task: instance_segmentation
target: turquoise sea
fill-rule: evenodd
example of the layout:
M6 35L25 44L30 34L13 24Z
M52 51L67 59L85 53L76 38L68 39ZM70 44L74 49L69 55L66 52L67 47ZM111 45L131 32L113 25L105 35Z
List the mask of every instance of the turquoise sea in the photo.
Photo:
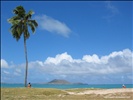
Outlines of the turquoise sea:
M32 88L53 88L62 89L66 89L81 88L102 88L106 89L117 88L122 88L122 85L124 84L70 84L66 85L62 84L32 84ZM2 83L1 86L3 88L19 88L24 87L24 84L12 84ZM125 84L126 88L133 88L133 84Z

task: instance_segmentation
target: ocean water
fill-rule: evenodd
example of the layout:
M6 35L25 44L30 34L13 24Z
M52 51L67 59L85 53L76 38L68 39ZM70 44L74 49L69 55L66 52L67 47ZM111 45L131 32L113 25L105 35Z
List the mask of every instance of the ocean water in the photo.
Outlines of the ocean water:
M62 84L32 84L32 88L52 88L63 89L67 89L82 88L101 88L105 89L118 88L122 88L122 85L124 84L70 84L66 85ZM5 83L7 84L2 83L1 86L1 88L20 88L24 87L24 84L9 84ZM133 84L125 84L126 88L133 88Z

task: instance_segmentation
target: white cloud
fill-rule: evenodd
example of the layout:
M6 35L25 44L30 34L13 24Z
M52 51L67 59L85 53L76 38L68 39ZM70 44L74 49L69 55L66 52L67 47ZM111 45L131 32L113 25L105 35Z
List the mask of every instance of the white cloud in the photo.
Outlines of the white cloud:
M65 52L66 53L59 54L54 57L48 57L45 62L40 61L33 63L32 62L32 67L35 66L39 66L36 68L40 68L40 69L42 72L43 73L59 74L67 75L70 74L76 75L85 74L89 74L93 75L100 74L114 74L123 73L127 73L132 71L132 57L133 53L129 49L125 49L125 50L117 52L112 52L111 54L104 56L103 56L100 58L95 54L91 56L92 55L86 55L81 59L73 59L70 55Z
M64 53L56 55L56 57L55 58L51 57L48 57L45 62L45 64L51 64L52 63L56 65L59 64L64 60L71 62L73 61L72 57L71 56L67 54L67 52Z
M100 61L99 57L95 54L91 56L89 55L82 56L84 57L82 59L87 62L89 63L93 62L96 63L100 63Z
M1 59L1 68L8 68L8 63L3 59Z
M28 76L33 78L33 79L38 77L44 79L44 77L50 79L53 77L58 78L63 78L68 79L66 78L75 79L81 77L85 79L91 78L90 80L94 80L96 81L98 77L101 77L102 79L108 81L109 79L111 83L117 76L120 80L124 81L122 77L128 77L126 78L132 81L131 74L132 76L133 62L132 56L133 58L133 53L132 51L128 49L125 49L121 51L116 51L111 53L108 55L100 57L99 56L95 54L91 55L85 55L80 59L73 59L71 55L70 56L67 52L60 54L58 54L54 57L49 57L44 61L35 61L29 62L29 72L28 72L30 76ZM12 73L11 72L9 73L14 75L14 77L22 77L23 76L22 73L24 74L25 68L25 64L22 64L18 65L14 65L14 67L12 67ZM7 75L10 70L8 70L4 69L4 73L1 73ZM109 78L111 77L107 77L111 75L113 77ZM18 67L19 65L19 69ZM2 76L4 76L3 74ZM23 78L19 78L21 79ZM126 75L127 73L127 76ZM114 76L115 74L115 77Z
M36 16L35 18L39 24L39 26L43 29L47 30L47 31L61 35L65 37L69 37L69 35L71 32L70 28L65 24L66 23L60 22L60 21L46 15L41 15L43 16Z

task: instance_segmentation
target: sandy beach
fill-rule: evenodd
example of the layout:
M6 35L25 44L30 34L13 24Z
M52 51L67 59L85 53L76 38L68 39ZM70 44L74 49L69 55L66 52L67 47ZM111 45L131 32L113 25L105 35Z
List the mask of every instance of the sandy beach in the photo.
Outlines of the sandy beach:
M99 100L104 100L104 99L108 100L106 99L113 100L121 99L128 100L132 100L133 98L133 88L124 88L120 89L105 89L91 90L87 90L80 92L68 92L70 95L81 96L91 95L91 97L95 97L93 99L91 98L88 99L94 100L98 100L98 98L102 98Z
M86 90L82 92L74 93L76 92L67 92L70 94L79 95L92 94L112 94L121 93L132 92L133 94L133 88L124 88L120 89L105 89L91 90Z

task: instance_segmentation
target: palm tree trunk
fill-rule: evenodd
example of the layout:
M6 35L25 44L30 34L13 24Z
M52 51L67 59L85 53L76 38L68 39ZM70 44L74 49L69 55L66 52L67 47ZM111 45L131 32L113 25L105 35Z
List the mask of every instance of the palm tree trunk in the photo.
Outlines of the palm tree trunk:
M24 46L25 56L26 62L25 75L25 87L27 87L27 81L28 69L28 63L27 52L26 43L26 39L24 35Z

